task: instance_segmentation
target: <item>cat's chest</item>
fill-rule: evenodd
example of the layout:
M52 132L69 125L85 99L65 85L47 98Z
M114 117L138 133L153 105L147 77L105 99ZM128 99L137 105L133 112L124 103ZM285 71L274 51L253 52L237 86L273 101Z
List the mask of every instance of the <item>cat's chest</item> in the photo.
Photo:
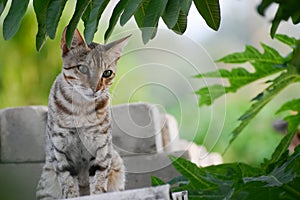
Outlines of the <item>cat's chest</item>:
M71 137L68 138L69 142L66 150L67 150L68 156L69 154L75 165L84 165L95 156L95 151L92 147L96 145L97 144L93 144L93 142L82 136L82 133L77 133Z
M96 157L96 153L98 146L102 146L107 144L108 142L107 138L111 137L109 134L105 135L100 132L100 126L96 126L96 127L89 128L83 127L79 128L65 129L62 134L62 137L52 137L53 140L55 144L60 146L71 158L74 162L81 161L90 160L94 157Z

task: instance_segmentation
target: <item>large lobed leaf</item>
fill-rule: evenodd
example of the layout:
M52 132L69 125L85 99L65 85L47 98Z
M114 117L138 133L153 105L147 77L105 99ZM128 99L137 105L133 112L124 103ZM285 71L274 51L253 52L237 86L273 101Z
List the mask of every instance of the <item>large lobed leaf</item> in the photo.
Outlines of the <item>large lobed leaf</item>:
M287 35L280 34L276 34L275 36L275 40L276 39L281 42L287 45L292 48L295 48L297 46L298 40L296 38L287 36Z
M251 106L239 119L241 122L239 126L235 128L232 132L232 137L229 144L230 145L237 137L243 130L252 120L261 110L264 106L268 103L279 93L284 89L291 84L296 82L299 81L300 77L298 73L294 70L290 69L286 72L281 73L278 77L273 80L271 85L253 99L255 101Z
M188 190L189 199L259 199L263 198L272 199L284 198L291 199L297 199L300 194L297 189L300 184L300 179L299 175L300 171L300 147L290 156L286 153L278 157L278 159L270 163L272 166L271 170L266 170L262 167L260 168L241 163L234 163L224 164L202 168L197 166L189 161L182 158L177 158L173 156L170 156L172 163L176 170L184 176L184 177L175 178L168 182L167 183L171 184L172 191L184 190ZM166 183L156 177L152 177L152 181L153 185L159 185ZM190 180L183 185L183 178ZM180 182L179 186L176 182Z
M232 132L232 137L229 144L230 145L243 130L260 111L264 106L268 103L280 92L289 85L300 80L299 70L291 63L296 56L295 50L298 44L297 40L284 35L277 35L276 39L285 44L286 44L294 49L287 57L283 57L273 48L264 44L261 44L264 50L262 54L258 50L251 46L247 46L244 52L231 54L220 59L219 61L226 63L243 63L248 62L255 68L253 73L242 67L234 68L230 71L225 69L220 69L216 71L197 75L196 78L220 78L229 80L229 85L225 86L218 84L204 87L197 91L196 94L200 95L199 104L200 106L205 105L210 105L212 102L226 93L235 92L242 87L262 78L281 72L274 80L266 82L270 85L265 90L259 93L256 97L251 100L255 103L238 119L242 122ZM286 120L297 122L299 116L289 116ZM291 122L290 128L294 123ZM282 153L278 153L279 157Z
M231 63L240 63L251 62L249 63L255 62L262 63L267 64L265 63L274 64L281 64L284 62L284 58L273 48L262 43L261 45L263 48L264 52L260 53L257 49L251 46L247 45L245 51L240 53L234 53L224 57L218 60L218 62Z
M276 113L279 113L289 111L295 111L294 115L289 112L289 113L284 119L288 124L288 128L287 133L280 143L277 147L270 160L266 160L263 166L266 170L271 170L269 169L273 166L269 164L274 162L279 160L279 159L286 151L291 143L292 140L295 134L299 131L298 129L300 122L300 99L294 99L285 103L278 109Z
M227 86L217 85L204 87L197 91L196 90L196 94L200 95L199 104L200 106L205 105L210 105L215 100L226 93L235 92L242 87L246 85L255 81L274 74L286 69L285 66L286 59L279 54L276 50L271 47L264 44L261 44L265 52L260 53L257 49L251 46L246 46L245 52L238 53L234 53L224 57L218 60L218 62L231 63L241 63L250 62L254 69L254 72L251 72L241 67L232 69L231 71L224 69L220 69L216 71L201 74L194 76L197 78L227 78L230 84L231 85ZM288 39L285 40L281 38L282 40L287 41Z

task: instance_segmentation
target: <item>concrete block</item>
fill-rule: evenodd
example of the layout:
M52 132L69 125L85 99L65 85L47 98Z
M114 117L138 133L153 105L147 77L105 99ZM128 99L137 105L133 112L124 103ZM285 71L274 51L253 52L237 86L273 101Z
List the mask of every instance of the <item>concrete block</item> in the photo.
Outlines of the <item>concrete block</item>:
M40 161L44 160L44 151L45 127L46 115L47 107L43 106L32 106L28 107L10 108L1 110L0 115L0 130L1 162L31 162Z
M0 199L5 200L11 199L12 200L31 200L35 199L36 188L42 169L43 163L32 163L24 164L19 163L17 164L0 164Z
M151 154L145 155L129 156L123 157L124 162L126 170L126 189L140 188L145 187L151 187L151 176L155 176L165 181L168 181L175 177L180 175L175 169L172 165L168 155L173 155L177 157L181 157L189 159L188 153L183 151L179 151L177 152L167 153Z
M123 157L127 173L126 174L126 190L147 187L151 187L151 176L155 176L165 181L170 181L173 177L181 175L174 169L168 157L169 153L159 153L161 154L140 155L136 155ZM16 163L14 164L0 164L0 199L13 199L17 200L30 199L35 199L36 186L40 177L42 169L43 163ZM186 152L175 152L171 154L178 157L190 158ZM7 198L12 197L14 198Z
M159 110L154 105L142 103L134 103L132 104L128 104L113 106L112 110L113 124L113 141L115 148L119 151L121 155L125 155L140 154L162 152L163 150L161 134L160 127L160 117Z
M115 199L122 200L153 200L151 199L160 200L169 200L170 198L170 193L169 195L170 190L170 186L168 185L161 185L163 186L152 187L139 189L129 190L118 192L105 193L103 194L88 196L78 197L80 198L73 198L69 200L117 200Z
M0 154L1 162L23 162L28 161L33 162L44 161L45 131L47 111L47 106L30 106L28 107L9 108L0 111L0 142L1 152ZM131 104L112 106L113 125L113 141L114 145L121 155L141 154L161 152L163 149L160 128L160 117L158 109L153 105L141 103L137 103Z

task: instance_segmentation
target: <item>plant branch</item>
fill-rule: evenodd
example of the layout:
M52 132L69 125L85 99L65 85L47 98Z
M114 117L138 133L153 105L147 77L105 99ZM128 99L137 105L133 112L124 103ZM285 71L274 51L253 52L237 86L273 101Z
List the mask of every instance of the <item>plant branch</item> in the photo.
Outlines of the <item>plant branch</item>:
M286 184L287 185L283 185L283 190L284 188L287 192L288 190L288 193L294 197L298 198L300 196L300 192L299 192L293 188Z

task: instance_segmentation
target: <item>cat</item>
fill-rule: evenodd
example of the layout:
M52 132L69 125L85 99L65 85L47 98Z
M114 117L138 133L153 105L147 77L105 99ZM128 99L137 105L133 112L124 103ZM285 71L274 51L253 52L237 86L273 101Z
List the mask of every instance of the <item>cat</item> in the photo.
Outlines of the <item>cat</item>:
M128 42L130 36L121 39L105 45L94 43L87 45L76 28L70 49L66 43L66 28L64 31L61 42L62 56L63 62L62 71L57 77L51 89L49 97L47 122L46 133L46 159L37 188L36 196L38 200L70 198L86 195L98 194L104 192L125 190L125 169L123 161L117 152L113 149L111 131L111 117L109 87L113 82L116 71L116 64L121 55L123 48Z

